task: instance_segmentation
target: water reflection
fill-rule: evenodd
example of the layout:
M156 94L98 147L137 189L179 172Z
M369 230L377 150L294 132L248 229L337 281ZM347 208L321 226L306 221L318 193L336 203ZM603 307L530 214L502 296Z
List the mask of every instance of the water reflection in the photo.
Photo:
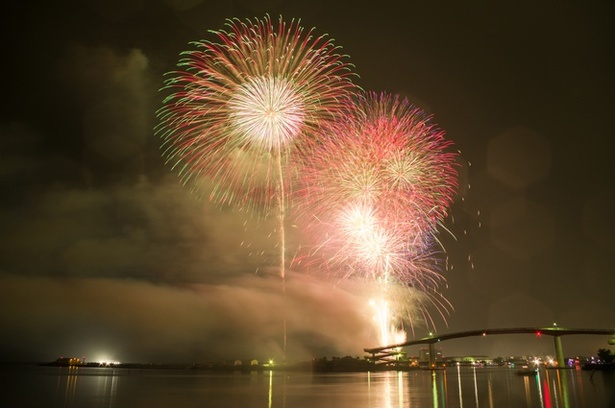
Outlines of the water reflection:
M479 407L478 394L478 386L476 372L476 367L472 367L473 371L474 388L474 392L475 398L476 407Z
M545 403L543 399L543 388L541 382L540 371L538 371L535 376L535 379L536 389L538 392L540 407L543 408L545 407ZM544 390L547 394L548 396L548 391Z
M405 373L391 371L389 372L367 372L367 389L368 405L371 407L383 407L387 408L398 407L411 407L410 400L405 381L409 380Z
M438 396L439 398L438 389L439 391L436 373L436 371L432 371L431 373L432 381L432 397L433 407L435 408L439 408L440 406ZM443 403L443 407L447 406L445 405L447 404Z
M269 372L269 382L268 401L268 408L272 408L273 388L273 372L271 369Z
M76 391L79 372L79 367L70 366L72 367L68 367L68 373L66 377L65 396L64 402L68 404L73 401L75 396Z
M555 370L553 371L547 370L545 375L546 381L543 388L549 395L548 404L546 407L552 407L551 395L553 398L555 407L561 407L570 408L570 397L568 385L568 370ZM554 378L550 381L548 380Z
M118 375L119 375L118 370L114 369L110 369L111 373L106 376L97 376L97 393L99 397L100 395L102 401L100 406L105 407L115 407L115 398L117 393Z
M114 407L116 403L116 398L118 382L118 378L120 370L108 368L101 369L95 368L82 368L78 366L71 366L67 367L59 367L56 376L56 401L64 406L80 406L84 399L96 401L96 407Z
M207 371L179 370L165 370L133 371L126 369L65 367L61 368L42 367L6 369L0 386L5 387L2 396L6 407L285 407L542 407L615 407L615 373L604 371L592 372L580 369L540 369L539 373L520 376L512 369L500 367L475 367L461 366L435 370L426 370L377 372L327 373L268 371L253 373L215 373Z
M459 403L459 407L462 408L463 406L463 402L462 385L461 381L462 379L461 374L460 372L461 368L458 364L457 367L457 375L458 385Z
M584 390L591 381L586 371L566 369L548 369L542 368L534 374L521 375L505 368L486 368L457 366L443 370L372 373L367 376L367 388L368 406L387 407L423 407L430 406L435 408L450 407L539 407L543 408L560 407L584 407L593 405L595 401L593 396L594 392ZM596 385L601 391L602 385ZM598 397L603 400L609 397Z

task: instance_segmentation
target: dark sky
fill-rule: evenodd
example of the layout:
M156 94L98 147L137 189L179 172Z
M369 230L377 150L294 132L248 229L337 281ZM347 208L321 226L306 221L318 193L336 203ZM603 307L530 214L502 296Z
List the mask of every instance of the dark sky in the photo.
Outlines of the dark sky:
M355 1L321 1L77 0L60 2L30 1L7 3L2 14L3 108L0 112L0 185L2 192L0 207L0 360L51 360L63 354L128 361L189 361L280 356L283 315L288 323L288 353L291 358L362 354L362 348L377 345L361 283L327 281L299 271L287 274L286 298L282 298L280 280L272 268L276 242L271 221L256 222L231 209L220 209L191 195L162 161L154 132L163 74L175 68L179 53L193 40L214 38L207 31L221 29L227 17L301 18L303 26L331 36L355 65L360 87L403 95L429 112L462 153L461 189L446 225L456 237L442 236L452 266L443 293L453 306L445 321L432 311L439 333L494 327L549 325L589 328L615 328L615 282L612 265L615 198L612 150L614 102L614 4L609 1L379 1L361 6ZM552 338L518 335L453 341L442 344L445 355L466 354L508 355L553 353ZM576 335L563 339L566 355L591 354L607 346L605 337ZM418 323L415 332L418 337L433 329Z

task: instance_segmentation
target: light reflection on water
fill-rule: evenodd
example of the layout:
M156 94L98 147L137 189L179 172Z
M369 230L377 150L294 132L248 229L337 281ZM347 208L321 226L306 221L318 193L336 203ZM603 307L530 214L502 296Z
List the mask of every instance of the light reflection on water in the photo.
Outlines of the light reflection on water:
M458 367L432 371L337 373L286 372L277 371L222 373L193 370L90 368L21 367L0 367L0 393L4 406L71 407L324 407L461 407L613 407L615 403L615 372L592 372L576 369L556 370L543 368L534 376L518 376L514 370L505 368Z
M398 372L395 383L389 373L378 373L370 374L369 390L370 401L368 406L387 407L531 407L612 407L615 402L615 373L583 371L579 369L543 369L530 376L522 376L509 369L497 368L456 367L445 370L406 372ZM425 386L422 382L426 372L430 375L430 398L426 400Z

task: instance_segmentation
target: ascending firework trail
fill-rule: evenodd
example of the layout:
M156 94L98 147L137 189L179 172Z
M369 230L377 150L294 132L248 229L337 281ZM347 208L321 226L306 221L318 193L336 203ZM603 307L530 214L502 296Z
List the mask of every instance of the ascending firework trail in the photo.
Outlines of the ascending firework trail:
M197 50L182 52L177 70L168 74L163 91L170 92L158 113L159 123L155 131L161 136L163 154L184 183L197 191L205 191L212 201L267 215L275 209L278 214L280 237L280 274L285 289L285 241L284 224L287 196L292 189L294 168L306 145L322 124L334 119L342 109L340 101L357 90L352 81L353 73L345 55L324 35L313 38L313 29L305 32L299 21L284 22L281 16L276 28L268 16L261 20L230 19L223 30L210 32L218 41L203 40L192 43ZM284 318L284 353L286 353L286 322Z

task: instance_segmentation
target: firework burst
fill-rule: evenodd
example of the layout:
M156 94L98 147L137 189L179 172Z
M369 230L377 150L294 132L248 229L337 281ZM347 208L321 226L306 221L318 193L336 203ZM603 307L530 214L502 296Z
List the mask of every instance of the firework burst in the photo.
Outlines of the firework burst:
M343 119L323 128L323 136L305 158L301 173L302 187L298 192L301 213L300 222L316 241L316 251L331 270L341 272L344 277L355 275L376 278L388 275L417 288L432 291L442 279L434 262L434 244L438 226L445 218L457 187L456 153L451 151L451 143L444 138L444 133L431 123L431 118L399 97L386 94L367 93L356 102L349 102Z
M191 43L198 49L184 52L178 64L179 70L169 74L163 89L170 92L158 114L159 122L156 131L162 138L164 156L178 173L182 181L200 192L205 187L212 201L267 210L289 191L292 180L292 156L322 123L333 119L342 109L341 98L356 91L352 79L351 63L325 35L314 37L313 30L305 31L296 20L286 23L280 18L276 28L267 15L263 20L227 20L225 30L211 31L217 42L204 40Z
M343 278L356 277L367 279L379 294L372 302L381 343L385 345L406 336L404 321L412 327L417 321L416 311L408 311L408 303L423 313L420 321L434 325L427 303L444 318L450 304L438 289L444 281L438 253L444 249L437 245L438 229L446 217L457 187L456 152L452 152L452 143L444 139L444 133L433 124L430 117L397 96L385 94L367 93L354 100L348 100L345 113L341 119L322 128L322 136L310 147L309 154L302 157L300 186L295 195L300 210L297 221L313 244L306 259ZM412 293L411 301L402 295Z
M302 152L302 146L314 135L321 124L335 118L344 106L340 101L355 92L350 64L326 36L313 37L313 29L305 32L298 21L285 22L280 18L276 29L268 16L261 20L227 20L226 30L212 31L218 41L200 41L193 43L198 50L184 52L176 71L165 81L165 89L170 92L158 114L160 121L156 130L163 139L163 152L184 183L190 182L197 191L204 186L213 202L257 209L267 214L274 207L279 223L279 267L285 294L285 215L288 195L292 187L294 154ZM284 351L286 351L286 318L284 324Z

